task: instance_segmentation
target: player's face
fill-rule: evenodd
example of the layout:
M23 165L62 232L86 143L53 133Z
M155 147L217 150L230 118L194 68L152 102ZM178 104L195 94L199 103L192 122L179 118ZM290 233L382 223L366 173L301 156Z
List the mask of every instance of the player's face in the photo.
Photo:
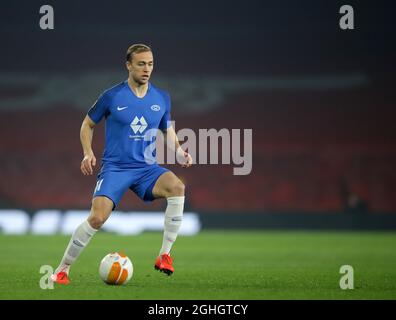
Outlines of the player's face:
M145 84L149 81L153 68L153 57L152 52L140 52L142 53L133 54L132 61L127 63L127 67L131 76L135 82L141 85Z

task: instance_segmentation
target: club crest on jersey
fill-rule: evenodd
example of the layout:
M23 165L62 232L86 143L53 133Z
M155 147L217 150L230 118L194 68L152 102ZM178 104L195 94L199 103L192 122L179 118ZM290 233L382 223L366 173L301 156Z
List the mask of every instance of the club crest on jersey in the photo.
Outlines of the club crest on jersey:
M156 111L160 111L160 109L161 109L159 105L153 105L149 108L151 108L151 110Z

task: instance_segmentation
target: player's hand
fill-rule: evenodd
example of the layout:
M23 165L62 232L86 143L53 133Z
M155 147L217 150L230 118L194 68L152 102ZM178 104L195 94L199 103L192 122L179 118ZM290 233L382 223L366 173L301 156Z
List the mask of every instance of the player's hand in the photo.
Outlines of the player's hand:
M179 148L177 151L178 164L179 162L183 168L187 168L191 166L193 162L193 160L190 154L182 149L183 148Z
M82 161L81 162L81 172L85 175L92 175L93 173L93 168L96 164L96 159L93 153L88 153L90 154L85 155Z

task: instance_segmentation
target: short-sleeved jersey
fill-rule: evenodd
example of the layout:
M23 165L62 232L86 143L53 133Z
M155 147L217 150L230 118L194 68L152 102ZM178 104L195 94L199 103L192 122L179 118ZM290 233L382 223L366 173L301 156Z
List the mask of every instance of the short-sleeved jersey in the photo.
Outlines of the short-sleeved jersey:
M103 117L105 117L105 147L102 160L103 164L108 164L128 168L141 167L150 164L155 163L155 134L158 129L165 130L171 125L170 109L171 109L170 97L168 93L155 87L149 82L147 92L145 96L141 98L137 97L128 84L127 80L103 92L88 112L89 117L96 123L100 122ZM151 159L148 160L147 154L151 154Z

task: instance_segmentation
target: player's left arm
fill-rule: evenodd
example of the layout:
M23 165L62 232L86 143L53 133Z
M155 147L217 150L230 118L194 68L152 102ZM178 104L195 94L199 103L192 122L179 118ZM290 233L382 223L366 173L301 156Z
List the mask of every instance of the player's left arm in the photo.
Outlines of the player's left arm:
M182 149L175 131L172 125L167 128L167 129L163 130L164 138L164 140L167 146L176 152L176 155L179 161L177 162L181 163L181 166L187 168L191 166L193 162L193 160L190 154Z

